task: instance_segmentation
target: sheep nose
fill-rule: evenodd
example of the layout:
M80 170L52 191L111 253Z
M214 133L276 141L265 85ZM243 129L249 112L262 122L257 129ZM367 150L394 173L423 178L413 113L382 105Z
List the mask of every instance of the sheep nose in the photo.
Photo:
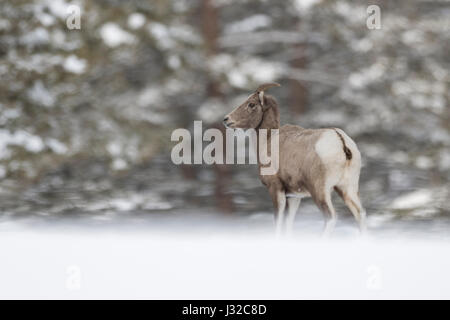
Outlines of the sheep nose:
M226 122L230 119L229 118L228 116L226 117L225 117L223 121Z

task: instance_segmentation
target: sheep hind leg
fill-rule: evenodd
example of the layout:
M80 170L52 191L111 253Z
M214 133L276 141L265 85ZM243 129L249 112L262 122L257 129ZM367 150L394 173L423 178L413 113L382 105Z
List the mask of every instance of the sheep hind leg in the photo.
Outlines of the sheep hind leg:
M314 199L316 203L321 210L324 214L326 219L324 228L322 236L326 238L331 235L335 227L337 220L337 215L333 206L331 199L331 190L325 189L323 194L318 195L314 195Z
M334 189L344 201L344 202L351 212L359 226L360 233L363 235L367 232L366 221L366 212L364 208L361 204L360 198L359 197L358 192L354 191L354 189L349 188L345 188L341 186L340 187L336 186Z

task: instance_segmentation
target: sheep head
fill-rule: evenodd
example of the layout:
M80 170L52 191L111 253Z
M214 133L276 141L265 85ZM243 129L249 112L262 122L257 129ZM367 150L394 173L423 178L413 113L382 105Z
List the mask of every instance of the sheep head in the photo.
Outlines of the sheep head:
M223 121L225 127L230 128L239 128L244 129L257 128L261 122L263 118L264 113L270 106L265 101L264 92L268 89L272 87L276 87L281 86L277 83L266 83L261 85L248 97L246 101L236 108L230 113L226 115Z

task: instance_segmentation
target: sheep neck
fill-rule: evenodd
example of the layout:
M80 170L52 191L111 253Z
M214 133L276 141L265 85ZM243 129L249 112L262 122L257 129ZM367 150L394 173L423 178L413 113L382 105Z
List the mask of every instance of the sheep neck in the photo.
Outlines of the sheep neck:
M256 128L257 132L257 159L259 167L261 167L261 163L259 153L259 148L263 146L267 151L269 158L271 155L271 151L269 145L270 145L271 135L272 134L271 129L279 129L280 125L278 109L275 104L270 107L264 112L263 117L260 123ZM267 129L267 135L261 135L259 129ZM262 138L266 141L261 141Z
M264 129L268 130L268 137L270 134L270 130L273 129L279 129L280 125L279 120L279 114L276 106L272 106L266 110L263 114L262 120L261 120L260 124L256 127L257 130Z

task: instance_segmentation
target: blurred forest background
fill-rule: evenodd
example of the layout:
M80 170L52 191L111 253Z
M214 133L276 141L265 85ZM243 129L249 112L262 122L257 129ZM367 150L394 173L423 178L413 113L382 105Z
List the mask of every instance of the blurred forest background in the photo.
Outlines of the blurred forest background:
M240 103L262 82L277 81L283 86L270 92L279 100L282 122L309 127L341 127L358 143L363 156L361 195L374 228L382 221L430 221L448 226L450 215L450 2L417 0L406 1L254 0L98 0L94 1L44 0L1 0L0 7L0 220L28 217L87 217L101 223L123 217L140 221L157 216L185 216L203 213L266 221L271 220L272 204L258 179L256 166L174 166L170 160L172 130L182 127L192 129L194 120L204 120L203 128L220 127L223 116ZM381 7L381 30L371 30L366 27L367 7L374 4ZM70 3L81 7L81 30L69 30L66 23ZM303 201L299 211L318 213L311 201ZM345 216L343 206L338 206L340 214Z

